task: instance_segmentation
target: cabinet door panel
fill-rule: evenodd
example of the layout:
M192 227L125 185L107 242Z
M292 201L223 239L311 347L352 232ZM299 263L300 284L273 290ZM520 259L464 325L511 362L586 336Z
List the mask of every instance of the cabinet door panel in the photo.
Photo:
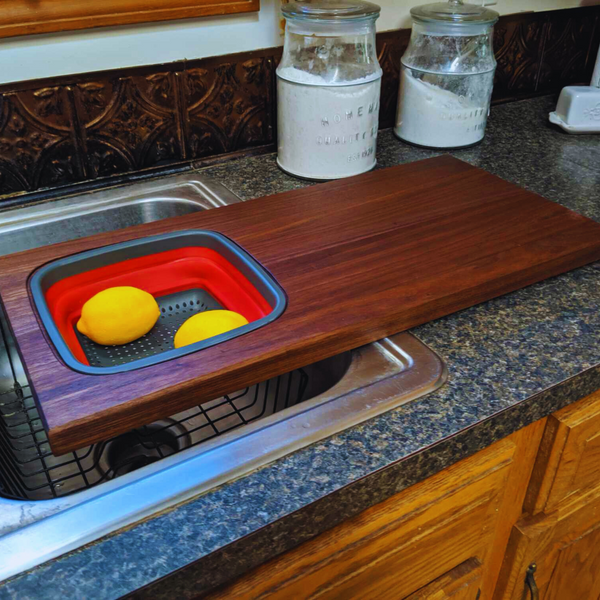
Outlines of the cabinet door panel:
M549 417L525 503L525 511L534 514L543 511L547 513L557 508L559 504L573 495L600 485L600 392L597 392L571 405Z
M485 450L398 494L263 566L224 589L212 594L208 598L285 600L324 599L399 600L405 598L471 558L476 558L482 565L493 544L498 515L516 451L515 443L508 437ZM469 591L454 597L471 599Z
M542 514L524 517L513 529L495 595L495 600L522 600L524 596L526 571L531 563L537 563L536 581L540 591L540 600L597 600L600 594L600 487L580 495L570 503L563 502L559 509L547 515Z
M600 596L600 523L597 528L589 532L560 549L555 569L547 590L543 597L546 600L567 600L571 598L575 600L597 600Z
M246 12L259 10L259 0L171 0L159 2L144 0L104 0L100 2L77 0L2 0L2 10L0 14L0 38L22 35L91 28L136 23L170 20L204 16Z

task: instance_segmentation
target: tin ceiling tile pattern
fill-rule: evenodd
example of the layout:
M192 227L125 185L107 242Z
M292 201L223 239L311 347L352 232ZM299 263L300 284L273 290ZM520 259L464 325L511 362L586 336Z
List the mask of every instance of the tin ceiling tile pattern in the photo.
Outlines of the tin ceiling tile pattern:
M147 75L83 82L74 86L77 107L79 132L82 138L86 175L90 179L113 174L139 170L148 167L183 160L183 131L177 115L177 80L174 72L159 72Z
M380 128L392 127L395 122L395 117L399 86L400 60L408 45L410 37L410 30L402 30L398 32L388 32L378 35L377 44L378 59L383 72L381 91L380 112Z
M273 143L274 62L272 57L258 56L235 62L224 62L206 67L192 66L185 70L181 79L185 104L185 122L187 142L187 157L193 159L229 152L251 147Z
M497 64L493 95L494 99L518 97L530 94L536 90L542 58L546 28L546 19L538 17L536 13L527 15L512 15L503 19L496 24L494 31L494 42Z
M4 94L0 98L0 191L3 195L18 192L30 191L45 187L57 186L81 180L84 175L74 137L73 114L69 99L69 89L59 86L53 86Z
M551 92L565 85L577 83L589 83L597 54L600 40L600 11L589 10L591 7L574 12L572 16L568 18L550 13L547 25L544 50L537 90L539 92L547 91Z

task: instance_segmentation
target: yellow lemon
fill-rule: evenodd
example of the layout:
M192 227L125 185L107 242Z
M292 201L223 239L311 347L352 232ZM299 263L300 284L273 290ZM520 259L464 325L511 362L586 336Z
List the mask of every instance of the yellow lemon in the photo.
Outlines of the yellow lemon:
M133 341L141 337L150 331L160 316L160 310L156 301L152 295L147 292L137 288L128 286L107 288L94 296L85 303L82 309L81 317L77 324L77 330L99 344L106 345L122 345Z
M211 337L216 336L249 323L241 314L232 311L224 310L212 310L196 314L185 321L176 334L174 340L174 347L178 348L204 340Z

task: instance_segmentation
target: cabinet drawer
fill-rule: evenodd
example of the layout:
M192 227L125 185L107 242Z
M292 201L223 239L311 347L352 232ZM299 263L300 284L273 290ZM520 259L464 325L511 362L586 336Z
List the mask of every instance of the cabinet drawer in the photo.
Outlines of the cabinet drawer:
M507 438L485 450L398 494L246 575L233 584L208 596L212 599L308 599L404 599L431 584L466 561L475 560L481 565L492 547L498 514L516 450L515 443ZM468 578L469 587L461 586L453 597L470 599L474 583ZM443 586L432 598L444 598ZM476 569L474 577L480 577L480 571Z
M434 581L430 584L407 597L406 600L479 600L483 572L482 567L477 559L473 558L458 566Z
M525 513L536 514L542 511L547 513L558 507L560 503L575 494L600 486L600 392L597 392L551 415L548 419L524 506Z

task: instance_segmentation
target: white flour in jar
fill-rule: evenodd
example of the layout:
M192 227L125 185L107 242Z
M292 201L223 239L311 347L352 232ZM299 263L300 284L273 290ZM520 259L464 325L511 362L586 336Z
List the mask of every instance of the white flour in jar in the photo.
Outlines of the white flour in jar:
M311 179L335 179L366 172L375 166L376 160L375 156L378 125L381 73L355 80L332 84L323 78L292 67L286 67L277 71L278 111L278 163L282 169L294 175Z
M397 136L406 141L423 146L439 148L448 148L465 146L477 143L484 135L487 117L487 106L478 106L468 100L442 88L412 76L409 69L402 67L400 87L396 124L394 130Z

